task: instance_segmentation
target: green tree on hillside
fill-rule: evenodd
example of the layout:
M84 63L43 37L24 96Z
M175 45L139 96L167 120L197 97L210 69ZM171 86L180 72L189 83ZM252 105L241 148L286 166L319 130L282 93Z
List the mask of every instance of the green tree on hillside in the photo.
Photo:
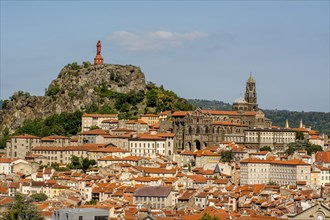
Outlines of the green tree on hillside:
M2 132L2 138L0 140L0 149L2 149L6 147L6 143L10 138L9 134L9 130L8 128L4 128L4 130Z
M28 120L24 121L22 126L16 130L15 135L25 134L29 134L41 137L52 135L75 135L80 131L82 112L76 111L77 112L71 113L64 112L60 114L55 114L50 116L43 120L42 119Z

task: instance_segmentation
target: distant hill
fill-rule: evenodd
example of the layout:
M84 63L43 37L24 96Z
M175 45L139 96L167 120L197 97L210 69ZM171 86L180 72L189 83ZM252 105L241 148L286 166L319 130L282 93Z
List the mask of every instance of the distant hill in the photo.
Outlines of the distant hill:
M311 128L320 132L320 133L324 133L330 136L330 112L327 113L323 112L306 112L302 111L302 112L283 110L262 110L265 114L267 118L271 119L274 125L283 127L287 118L289 121L290 127L298 127L299 121L303 119L303 124L307 127L313 127ZM208 100L192 99L187 100L192 104L202 109L211 109L226 110L230 110L233 108L230 104L219 101L214 100L212 101Z
M194 99L188 99L189 102L193 105L197 107L199 107L203 109L218 110L216 109L227 110L232 110L232 106L231 104L220 101L214 100L195 99Z
M285 120L288 119L290 127L298 127L300 119L301 120L302 120L305 127L310 127L314 130L316 130L320 132L320 133L324 133L330 136L330 112L327 113L323 112L306 112L302 111L302 112L283 110L263 110L267 118L271 119L274 125L280 126L283 127L285 123Z

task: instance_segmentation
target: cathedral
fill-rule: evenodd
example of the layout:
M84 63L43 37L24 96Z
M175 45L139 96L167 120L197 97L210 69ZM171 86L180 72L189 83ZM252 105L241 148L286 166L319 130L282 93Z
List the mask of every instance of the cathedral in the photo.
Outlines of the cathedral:
M200 150L207 146L218 146L219 143L225 141L232 141L239 144L244 144L246 139L245 136L246 130L253 129L271 129L272 124L271 120L267 119L262 111L258 109L256 87L256 83L251 74L246 83L245 99L239 98L234 101L232 111L212 110L206 110L198 109L194 111L180 111L172 113L173 127L173 132L176 134L175 139L175 148L177 152L185 150ZM255 145L250 147L255 148L260 146Z

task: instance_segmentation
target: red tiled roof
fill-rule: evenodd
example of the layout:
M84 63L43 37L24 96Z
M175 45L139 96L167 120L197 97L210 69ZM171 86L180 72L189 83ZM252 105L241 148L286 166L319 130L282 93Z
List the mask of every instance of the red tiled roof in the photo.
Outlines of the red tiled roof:
M98 129L93 129L95 130L91 130L80 133L80 135L106 135L110 133L106 130Z
M205 183L207 182L207 178L202 175L188 175L187 177L191 179L196 183Z
M69 139L69 137L64 136L60 136L54 135L53 136L49 136L41 138L42 141L52 141L56 139Z
M248 153L251 155L265 155L270 152L268 151L259 151L261 152Z
M326 152L321 151L317 151L319 152L316 152L315 158L315 162L317 162L330 163L330 151L324 151Z
M225 121L215 121L210 124L214 125L218 125L229 126L248 126L246 125L242 125L237 123L233 123Z
M121 159L124 161L138 161L144 158L140 156L127 156Z
M147 173L152 173L167 174L175 174L177 170L175 169L166 169L160 168L148 167L136 166L135 168L142 171L143 170Z
M39 137L31 135L25 134L23 135L12 136L12 138L23 139L38 139Z
M103 120L102 123L107 123L118 124L119 122L119 120L109 119L105 119L107 120Z
M172 117L183 117L187 115L188 113L188 111L174 111L176 112L172 113Z
M145 134L138 134L136 139L139 140L165 140L164 138L157 136L159 135L154 135L147 133L143 133Z
M145 114L141 115L141 117L158 117L158 115L156 114Z
M18 160L17 159L9 158L4 158L0 157L0 163L10 163L14 161L14 160Z
M269 158L265 160L263 160L256 158L247 158L242 160L241 159L240 163L258 163L271 164L275 164L292 165L311 165L307 163L306 163L301 160L295 159L288 160L286 161L278 160L274 160L274 158Z
M167 197L171 191L171 187L157 186L144 186L146 187L142 187L134 191L133 195L136 196L140 196L157 197Z
M191 151L184 151L179 154L184 155L191 155L192 156L197 154L197 152Z
M111 117L118 117L118 114L86 114L86 113L81 116L83 117L98 117L102 118Z

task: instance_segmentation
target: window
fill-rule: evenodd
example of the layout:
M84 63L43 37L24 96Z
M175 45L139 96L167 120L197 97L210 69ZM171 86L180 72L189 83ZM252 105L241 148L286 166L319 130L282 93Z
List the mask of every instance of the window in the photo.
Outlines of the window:
M79 220L83 220L83 216L79 216Z

